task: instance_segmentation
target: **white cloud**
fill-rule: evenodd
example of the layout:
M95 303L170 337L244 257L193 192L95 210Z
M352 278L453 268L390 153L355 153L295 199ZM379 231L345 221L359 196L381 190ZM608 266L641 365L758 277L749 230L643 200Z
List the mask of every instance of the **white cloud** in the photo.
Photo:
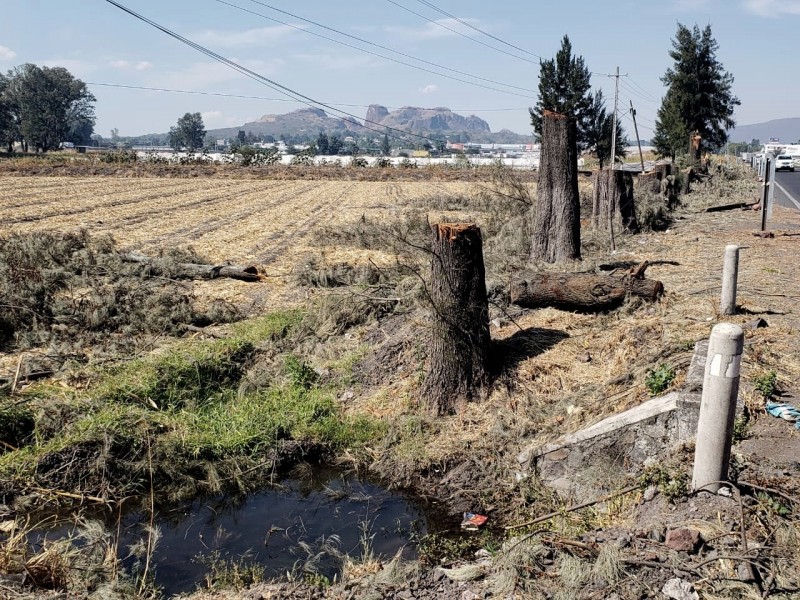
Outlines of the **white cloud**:
M303 28L300 26L294 26L278 25L280 26L258 28L241 31L221 30L207 30L196 33L193 38L197 42L223 48L230 48L250 46L267 46L274 45L284 40L289 36L297 31L295 27Z
M800 0L744 0L743 6L746 11L760 16L771 17L777 17L783 14L789 14L800 15Z
M128 69L133 69L139 71L147 70L153 67L153 64L148 61L141 61L133 63L126 60L112 60L107 64L111 67L115 69L119 69L123 70Z
M439 91L439 87L434 84L430 84L418 89L418 91L425 95L433 93Z
M429 22L421 28L393 27L394 26L386 27L388 31L400 34L406 37L418 39L435 39L451 37L457 35L457 32L466 35L475 34L474 30L455 19L449 18ZM481 27L479 19L461 18L463 22L485 30L487 27Z
M18 55L13 50L5 46L0 45L0 60L12 60Z

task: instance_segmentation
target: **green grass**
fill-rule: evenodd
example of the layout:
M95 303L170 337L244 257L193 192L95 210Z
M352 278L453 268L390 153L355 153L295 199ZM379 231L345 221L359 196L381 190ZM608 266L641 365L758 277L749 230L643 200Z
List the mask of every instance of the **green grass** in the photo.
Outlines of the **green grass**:
M316 371L299 356L285 351L294 344L289 335L301 325L303 314L294 310L234 324L231 337L209 341L184 340L150 356L89 374L89 385L85 391L66 390L45 384L30 392L31 413L58 415L59 420L35 431L29 446L0 455L0 476L30 479L36 471L38 462L47 454L58 453L82 443L93 442L118 454L133 481L148 454L152 461L162 463L169 472L189 472L191 462L238 458L251 463L262 459L284 439L317 444L333 453L346 448L357 451L386 433L380 420L344 415L336 401L341 385L320 385ZM269 343L279 351L274 363L276 377L263 387L240 394L239 385L258 349Z

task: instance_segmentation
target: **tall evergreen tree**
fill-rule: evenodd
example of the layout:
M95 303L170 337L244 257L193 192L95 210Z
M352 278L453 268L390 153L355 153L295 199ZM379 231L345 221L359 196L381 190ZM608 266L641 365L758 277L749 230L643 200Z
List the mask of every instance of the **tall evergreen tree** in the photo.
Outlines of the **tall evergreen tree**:
M668 89L657 117L655 137L659 151L666 155L673 156L688 150L690 133L696 132L702 137L701 150L712 150L723 146L728 139L727 132L736 124L733 118L734 108L741 103L732 93L733 77L716 58L718 44L712 35L710 24L702 30L696 25L691 30L679 23L676 35L672 42L673 48L669 53L675 64L665 72L662 81Z
M329 141L328 137L326 133L321 131L318 136L316 142L316 146L317 154L324 156L329 155L330 151L329 145Z
M577 126L577 146L582 149L587 147L589 135L588 130L594 98L591 93L590 74L583 57L573 57L571 42L566 34L562 40L561 48L554 59L540 61L539 97L534 108L529 109L532 125L537 136L541 138L543 111L548 110L573 118Z
M656 117L656 126L652 142L658 154L669 158L674 161L676 156L687 152L689 145L689 130L681 114L679 106L674 97L674 93L669 89L663 100Z
M612 135L614 127L614 115L606 110L605 101L602 90L598 90L594 95L588 115L585 134L586 135L585 144L588 149L593 149L599 161L601 170L610 159L612 148ZM627 137L619 119L617 119L616 128L616 143L615 150L616 158L623 158L625 154L625 149L628 144Z

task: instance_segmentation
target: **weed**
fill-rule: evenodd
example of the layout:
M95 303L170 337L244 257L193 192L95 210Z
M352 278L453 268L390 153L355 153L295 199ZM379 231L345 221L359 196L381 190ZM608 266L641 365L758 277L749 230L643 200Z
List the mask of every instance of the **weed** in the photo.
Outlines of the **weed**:
M661 364L655 369L649 370L645 378L645 385L650 395L655 396L669 388L676 375L674 369L665 364Z
M749 436L749 418L744 414L743 414L736 417L733 428L733 441L738 442L747 439Z
M767 516L776 516L785 518L791 516L793 512L791 506L788 506L776 497L770 494L762 492L757 492L756 497L759 504L758 508L763 512L767 513Z
M638 479L639 485L643 488L654 485L658 488L659 492L671 501L686 497L689 493L689 479L688 474L682 471L669 468L663 464L659 463L646 468L642 475Z
M203 582L205 589L231 589L238 592L253 585L264 581L264 568L246 554L238 559L227 559L222 557L220 551L215 550L206 556L199 555L194 559L205 566L207 570Z
M754 377L753 381L756 391L762 396L765 401L774 397L778 391L777 380L777 372L771 369L770 371Z

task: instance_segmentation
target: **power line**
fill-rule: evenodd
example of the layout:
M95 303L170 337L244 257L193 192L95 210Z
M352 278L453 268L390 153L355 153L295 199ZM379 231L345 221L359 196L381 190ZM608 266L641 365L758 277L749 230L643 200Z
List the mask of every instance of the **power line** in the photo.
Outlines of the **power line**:
M641 86L635 81L627 74L626 73L626 78L637 88L643 93L647 96L648 96L654 101L658 101L658 100L654 95L650 93Z
M228 2L224 0L214 0L219 3L230 7L265 19L355 50L438 76L501 93L506 93L528 98L529 96L487 86L441 73L387 56L311 31ZM357 41L367 44L434 67L497 85L528 92L535 93L535 90L501 82L475 75L407 54L402 52L338 30L274 7L265 3L254 0L249 1L278 12Z
M228 59L188 39L121 4L115 0L104 0L129 15L151 26L207 56L260 83L300 103L313 107L324 107L335 113L339 113L351 118L345 120L376 133L388 135L390 131L397 132L391 136L401 139L407 136L418 138L430 142L436 142L441 141L418 134L379 124L365 119L364 122L380 126L383 129L375 129L359 123L359 117L348 112L337 109L330 105L313 99Z
M453 28L447 26L442 23L430 19L424 15L404 6L393 0L385 0L389 3L403 10L419 17L427 22L435 25L483 46L520 60L538 65L540 62L523 57L517 55L469 36Z
M416 0L420 3L446 16L467 27L492 39L521 52L535 57L540 60L544 60L541 56L517 46L479 28L465 21L425 0Z
M296 100L285 98L274 98L258 96L223 93L173 89L169 88L148 87L123 84L115 84L100 82L85 82L87 85L138 90L209 96L259 100L281 102L297 102ZM453 112L464 112L468 113L487 112L511 112L528 111L527 107L520 108L478 109L461 108L449 109ZM370 105L328 102L331 106L335 106L355 108L369 108ZM387 109L395 110L403 107L395 107L387 106Z
M620 83L624 90L637 98L637 100L651 104L658 104L658 102L650 99L646 97L634 88L622 80Z

